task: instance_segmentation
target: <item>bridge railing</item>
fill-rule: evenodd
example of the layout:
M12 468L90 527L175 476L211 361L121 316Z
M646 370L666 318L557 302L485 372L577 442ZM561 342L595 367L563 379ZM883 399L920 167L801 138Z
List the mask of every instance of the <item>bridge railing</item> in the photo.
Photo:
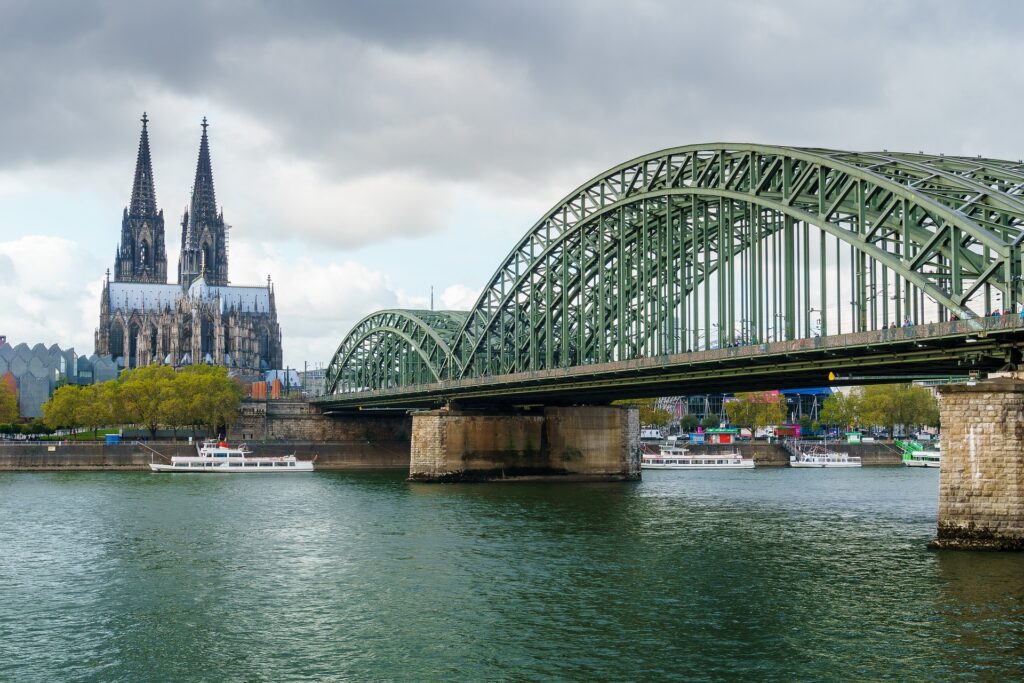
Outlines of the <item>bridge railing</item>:
M328 401L333 397L357 396L364 398L399 396L408 393L443 393L450 390L492 387L547 380L552 381L595 374L628 374L634 371L651 370L666 366L695 366L767 356L784 356L803 352L832 351L839 357L843 350L880 344L924 341L961 336L968 343L978 341L991 333L1010 332L1024 329L1024 320L1016 314L972 318L968 320L951 320L836 335L811 337L749 345L653 356L601 363L592 363L502 375L486 375L455 380L442 380L436 383L383 389L367 389L363 386L358 392L341 392L321 398Z

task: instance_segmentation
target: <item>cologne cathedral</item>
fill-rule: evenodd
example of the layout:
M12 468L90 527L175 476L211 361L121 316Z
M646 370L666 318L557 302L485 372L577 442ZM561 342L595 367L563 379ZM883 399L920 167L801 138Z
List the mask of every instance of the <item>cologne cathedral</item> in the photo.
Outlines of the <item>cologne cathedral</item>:
M120 243L115 254L113 280L108 269L100 306L100 321L95 336L95 354L112 356L121 367L135 367L158 363L176 366L205 363L252 371L281 368L282 364L281 332L278 324L274 291L269 276L264 286L229 286L227 230L223 214L216 206L206 118L203 119L198 161L190 202L182 218L177 284L168 284L163 210L157 208L147 126L148 119L144 113L130 205L123 212Z

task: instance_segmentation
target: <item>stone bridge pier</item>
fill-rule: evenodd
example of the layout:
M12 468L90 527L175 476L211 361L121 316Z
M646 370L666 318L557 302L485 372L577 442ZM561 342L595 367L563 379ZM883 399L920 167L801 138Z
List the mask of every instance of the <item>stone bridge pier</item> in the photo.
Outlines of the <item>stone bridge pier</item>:
M452 410L446 409L413 413L410 479L422 481L482 481L534 477L570 480L638 480L640 476L639 449L639 418L637 409L615 406L580 406L576 407L548 407L537 411L507 412Z
M939 388L942 435L942 460L940 474L939 512L937 538L930 544L933 548L979 550L1024 550L1024 373L1013 373L969 385L950 385Z

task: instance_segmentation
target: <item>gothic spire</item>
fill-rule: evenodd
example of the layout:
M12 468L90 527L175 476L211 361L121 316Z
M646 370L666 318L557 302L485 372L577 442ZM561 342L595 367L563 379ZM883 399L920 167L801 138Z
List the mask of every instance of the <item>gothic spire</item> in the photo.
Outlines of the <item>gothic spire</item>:
M147 128L148 118L145 111L141 119L142 124L136 167L129 212L129 216L133 218L154 217L157 212L156 200L149 141Z
M218 217L216 203L207 131L208 124L205 116L202 122L202 133L195 177L190 205L188 233L192 240L197 240L202 224L215 225Z

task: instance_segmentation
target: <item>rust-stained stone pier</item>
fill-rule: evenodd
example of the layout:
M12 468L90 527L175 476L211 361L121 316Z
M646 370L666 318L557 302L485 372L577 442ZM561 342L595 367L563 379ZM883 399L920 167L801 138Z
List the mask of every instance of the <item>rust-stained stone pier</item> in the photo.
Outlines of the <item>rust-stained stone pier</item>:
M640 478L639 455L639 418L637 409L611 406L583 406L579 407L548 407L536 412L489 413L453 410L424 411L413 414L410 478L421 481L480 481L530 477L546 477L576 480L636 480Z
M940 419L942 426L942 462L940 478L938 533L930 547L941 549L996 550L1024 550L1024 373L1014 373L970 385L948 385L940 388Z

